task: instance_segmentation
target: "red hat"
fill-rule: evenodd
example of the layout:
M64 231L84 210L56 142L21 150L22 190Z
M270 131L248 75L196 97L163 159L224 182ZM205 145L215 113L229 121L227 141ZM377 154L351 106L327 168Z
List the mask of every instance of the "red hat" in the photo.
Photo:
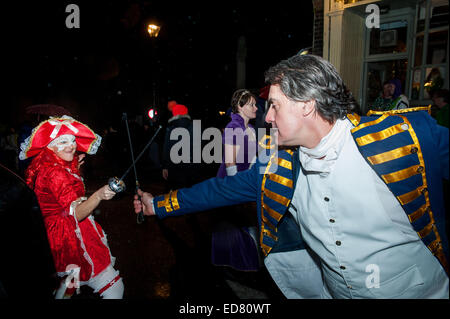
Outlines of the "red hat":
M186 106L185 105L177 104L173 106L172 111L173 116L181 115L185 115L188 114L188 110Z
M23 160L34 156L41 152L48 144L56 138L62 135L69 134L76 137L77 150L89 154L94 154L96 153L101 142L101 137L93 132L89 127L67 115L63 115L62 117L52 117L45 121L41 122L38 126L33 129L32 133L20 146L21 150L19 155L19 159Z

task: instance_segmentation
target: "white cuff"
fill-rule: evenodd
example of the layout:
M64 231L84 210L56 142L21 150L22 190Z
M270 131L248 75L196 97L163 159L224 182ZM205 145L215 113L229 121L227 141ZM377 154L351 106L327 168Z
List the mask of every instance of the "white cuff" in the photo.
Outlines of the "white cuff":
M77 199L71 203L70 208L69 215L74 216L75 214L75 209L78 205L84 201L88 200L87 199L87 197L81 197Z
M231 166L226 167L227 176L232 176L236 174L237 172L237 166L235 165Z

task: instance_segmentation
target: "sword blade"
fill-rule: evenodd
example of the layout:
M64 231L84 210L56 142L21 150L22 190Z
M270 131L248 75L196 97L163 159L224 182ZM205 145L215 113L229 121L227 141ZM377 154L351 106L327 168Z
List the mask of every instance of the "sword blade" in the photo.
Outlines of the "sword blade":
M120 179L121 180L123 180L125 177L141 157L145 152L147 149L151 144L161 129L163 127L160 125L157 130L147 144L136 158L131 165L125 172Z

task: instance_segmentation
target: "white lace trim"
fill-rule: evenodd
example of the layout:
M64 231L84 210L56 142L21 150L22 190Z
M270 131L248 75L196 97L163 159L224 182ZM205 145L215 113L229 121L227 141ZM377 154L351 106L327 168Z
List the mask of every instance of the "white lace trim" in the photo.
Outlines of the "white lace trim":
M94 217L91 214L88 218L90 221L97 234L100 238L105 247L107 248L110 256L111 261L111 265L114 266L116 258L113 256L112 255L108 244L106 232L105 234L102 227L102 235L99 233L95 223Z
M66 167L66 169L69 173L70 174L76 178L82 181L83 183L84 181L84 179L80 176L74 173L69 169L71 168ZM56 163L55 166L57 165Z
M87 154L91 155L96 154L97 151L101 144L102 138L102 137L97 134L94 133L96 137L96 138L87 153Z
M75 215L75 208L83 201L87 199L86 197L82 197L72 202L70 206L70 210L69 214L73 216L76 224L76 227L75 231L76 235L80 242L80 245L83 251L83 256L88 262L91 266L91 273L90 277L91 279L94 275L94 266L91 258L88 253L84 243L80 228L79 227L78 221Z
M29 136L21 143L20 148L19 158L20 160L24 160L27 158L25 154L30 144L31 137L33 136L34 132L37 128L38 127L34 128L31 135Z

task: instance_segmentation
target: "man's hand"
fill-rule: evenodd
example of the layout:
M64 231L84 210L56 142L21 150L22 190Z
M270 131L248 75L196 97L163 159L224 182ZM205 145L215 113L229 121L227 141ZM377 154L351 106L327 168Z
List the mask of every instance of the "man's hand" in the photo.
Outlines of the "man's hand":
M153 206L152 201L153 197L151 193L144 192L138 188L137 193L139 194L134 196L134 202L133 200L134 209L136 214L140 212L141 211L143 211L144 215L151 216L151 215L155 215L155 212L153 210ZM138 199L138 195L141 197L141 200Z

